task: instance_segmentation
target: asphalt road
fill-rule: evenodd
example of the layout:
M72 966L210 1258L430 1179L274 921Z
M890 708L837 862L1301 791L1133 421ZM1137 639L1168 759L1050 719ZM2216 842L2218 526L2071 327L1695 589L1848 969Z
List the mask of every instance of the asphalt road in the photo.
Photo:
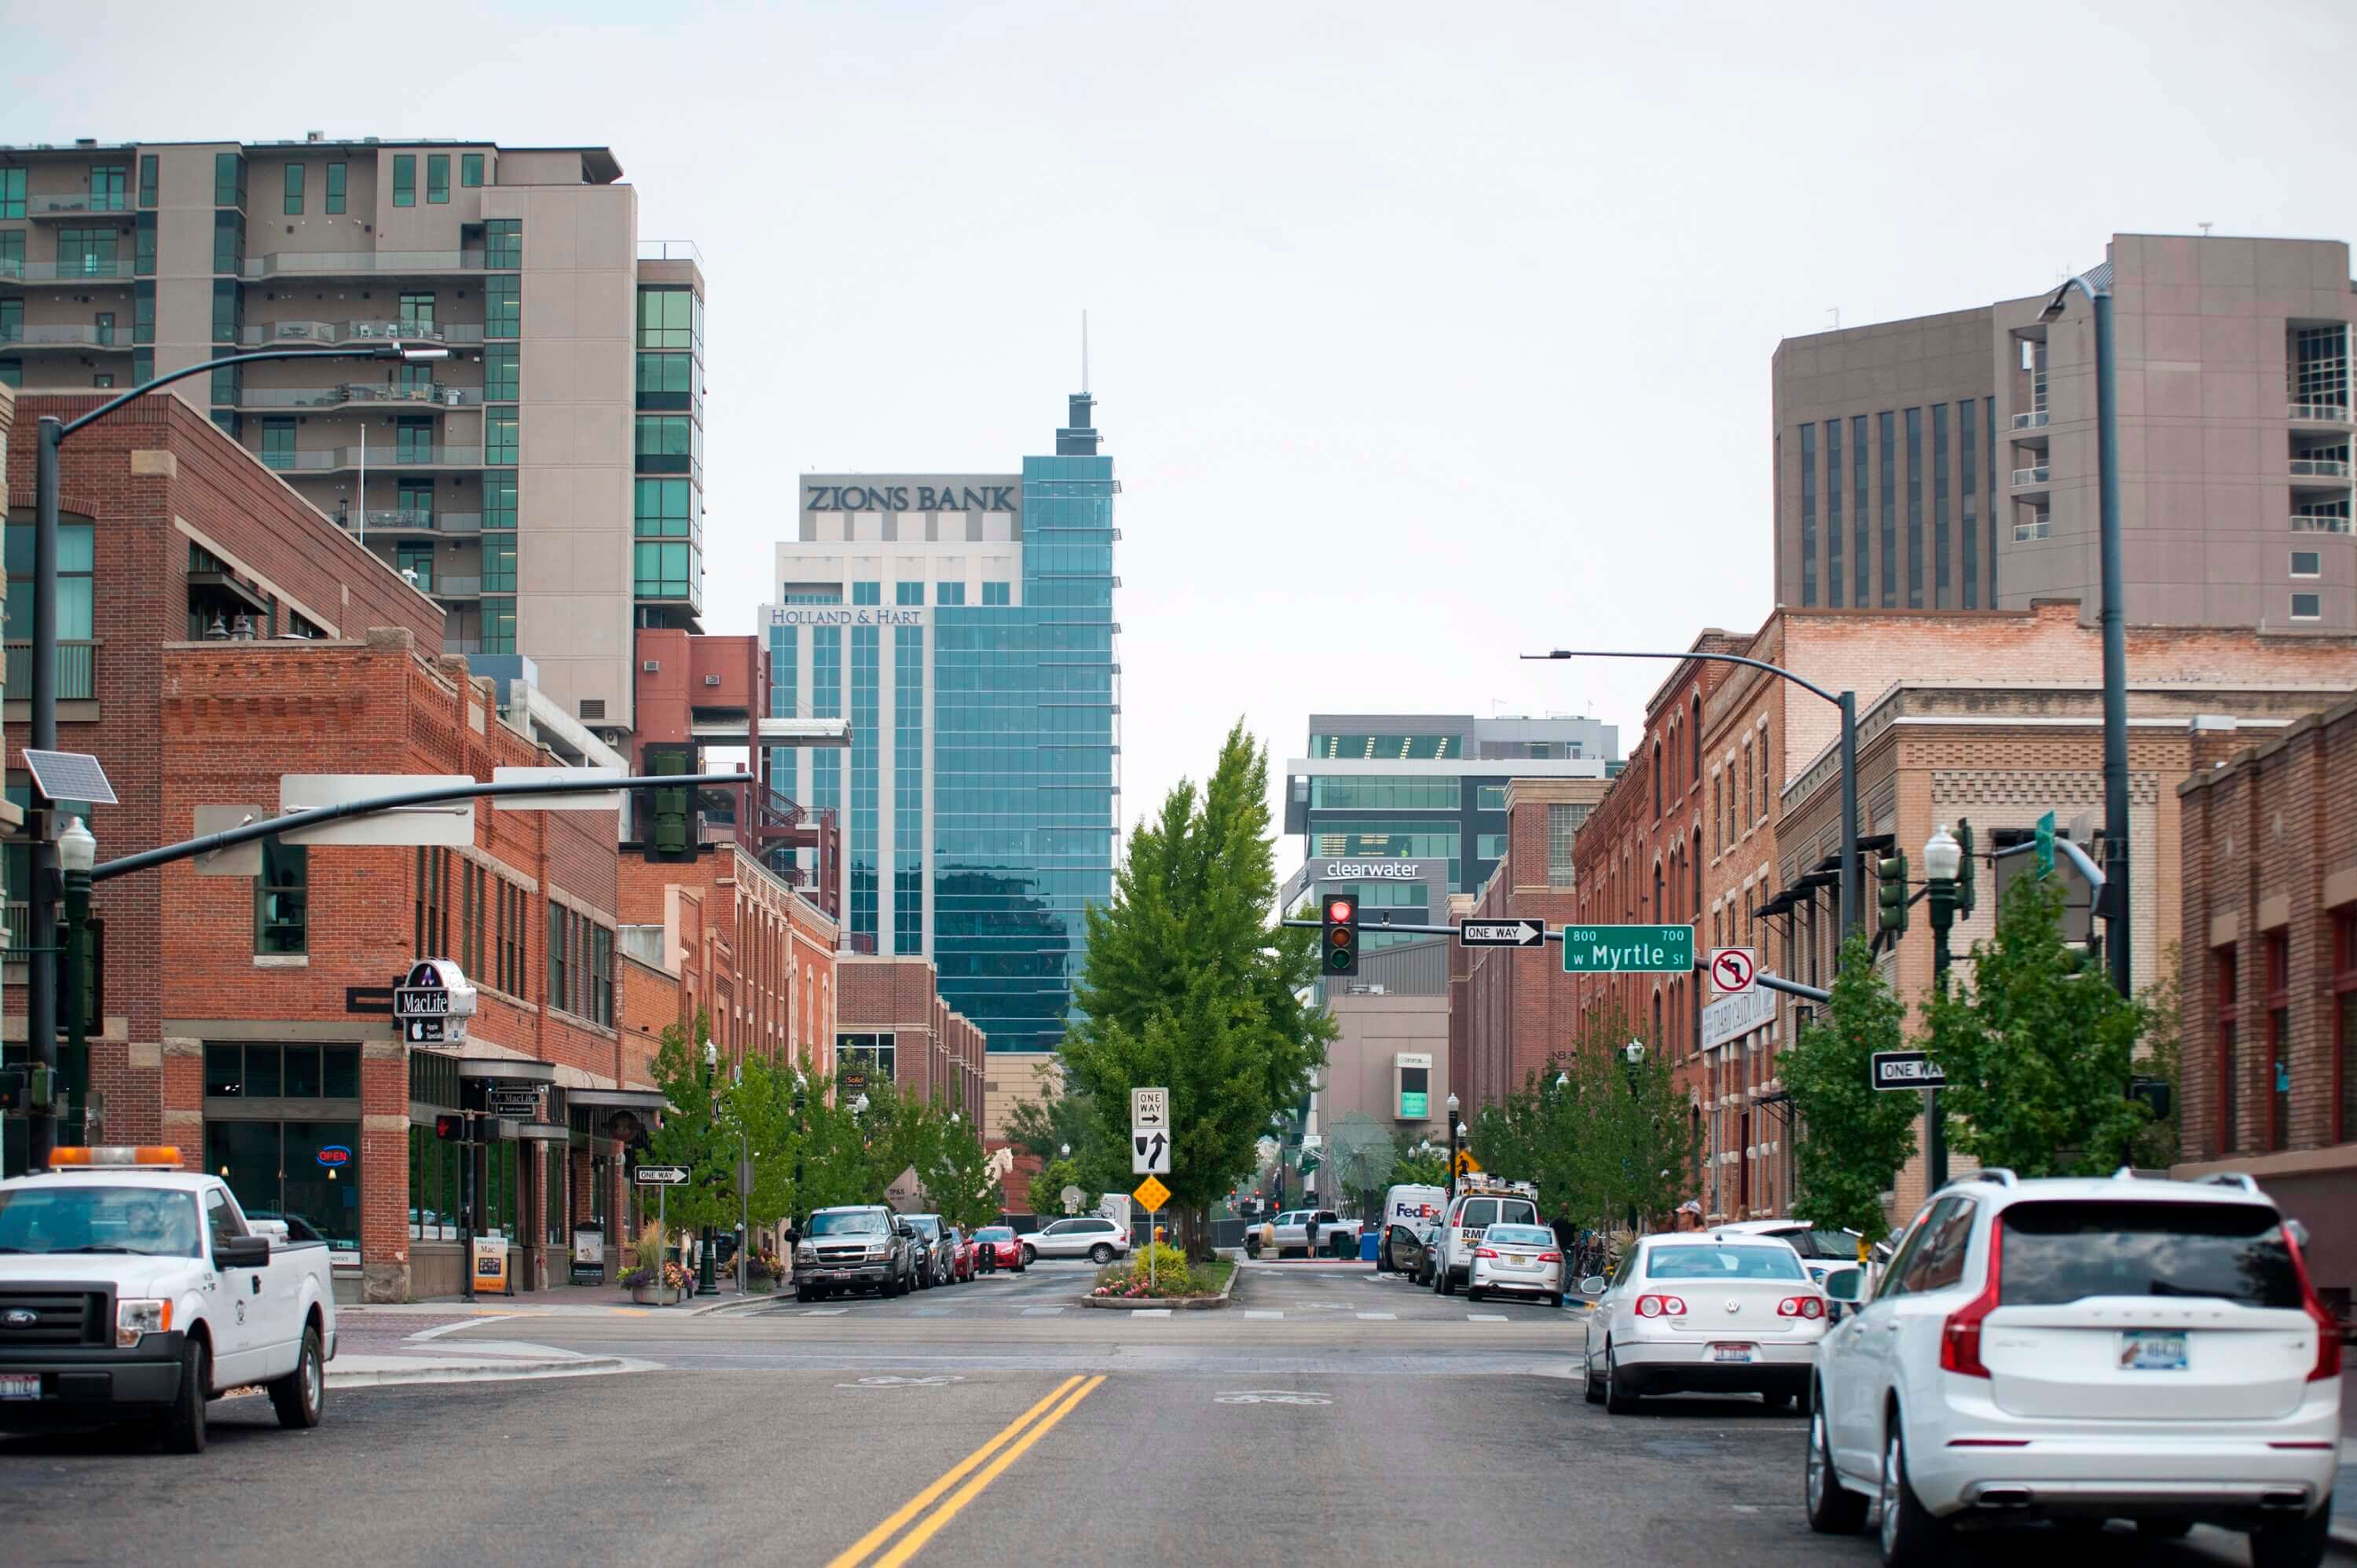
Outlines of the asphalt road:
M320 1430L282 1434L255 1398L216 1404L212 1446L196 1459L154 1456L115 1434L0 1442L0 1506L14 1562L115 1563L193 1547L209 1559L275 1563L316 1556L328 1541L376 1563L719 1564L734 1560L892 1568L909 1561L1028 1568L1127 1560L1201 1563L1393 1563L1867 1564L1869 1542L1810 1535L1798 1501L1803 1423L1745 1400L1674 1397L1619 1419L1582 1402L1580 1316L1536 1306L1479 1307L1363 1276L1252 1271L1228 1310L1140 1319L1071 1305L1085 1272L1045 1271L819 1316L793 1305L700 1317L658 1314L350 1320L375 1341L437 1329L436 1345L513 1338L652 1360L663 1369L608 1377L339 1391ZM2011 1538L1964 1561L2018 1568L2144 1562L2161 1567L2245 1560L2228 1536L2154 1550L2116 1531L2103 1539Z

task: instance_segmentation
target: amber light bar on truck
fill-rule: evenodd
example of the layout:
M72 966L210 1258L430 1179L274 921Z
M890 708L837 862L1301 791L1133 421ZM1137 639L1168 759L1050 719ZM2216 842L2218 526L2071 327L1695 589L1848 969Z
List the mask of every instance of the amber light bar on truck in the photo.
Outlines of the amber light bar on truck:
M50 1168L118 1167L123 1166L156 1166L178 1167L182 1164L180 1149L171 1145L70 1146L55 1148L50 1156Z

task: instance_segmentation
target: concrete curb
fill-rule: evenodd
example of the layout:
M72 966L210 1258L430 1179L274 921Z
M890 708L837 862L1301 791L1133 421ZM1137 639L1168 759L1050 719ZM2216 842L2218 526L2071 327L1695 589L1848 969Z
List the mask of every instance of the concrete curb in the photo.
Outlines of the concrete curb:
M1209 1310L1229 1305L1236 1283L1243 1272L1242 1264L1231 1268L1223 1288L1217 1294L1178 1298L1130 1298L1099 1297L1084 1294L1078 1299L1082 1306L1110 1310Z
M391 1386L464 1380L511 1380L619 1372L630 1364L619 1357L582 1357L558 1359L438 1361L420 1359L415 1366L380 1366L339 1372L330 1363L325 1382L328 1389Z

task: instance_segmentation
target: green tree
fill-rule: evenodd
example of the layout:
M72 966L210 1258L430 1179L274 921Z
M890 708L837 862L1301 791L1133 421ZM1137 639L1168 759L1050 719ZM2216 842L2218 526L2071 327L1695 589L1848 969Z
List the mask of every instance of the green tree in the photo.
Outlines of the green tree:
M951 1120L933 1111L936 1133L918 1174L929 1206L949 1223L969 1230L995 1222L1002 1208L1000 1188L988 1171L988 1157L973 1124L962 1119Z
M674 1024L664 1028L650 1071L656 1086L664 1095L668 1105L651 1136L644 1164L685 1166L691 1174L687 1183L669 1188L662 1205L671 1226L694 1228L732 1225L738 1212L734 1174L738 1144L732 1126L724 1128L721 1107L727 1082L716 1067L705 1064L701 1047L709 1032L709 1019L699 1012L691 1031Z
M1867 1237L1879 1237L1888 1227L1882 1195L1891 1189L1898 1172L1918 1149L1916 1127L1921 1113L1921 1095L1872 1088L1871 1056L1903 1047L1903 1007L1876 967L1866 939L1859 935L1844 943L1824 1022L1807 1025L1778 1065L1802 1130L1796 1141L1793 1215L1823 1229L1848 1229Z
M1415 1147L1397 1152L1386 1186L1418 1186L1445 1187L1448 1178L1447 1157L1445 1151L1426 1153Z
M1189 780L1172 789L1157 813L1134 829L1110 904L1089 908L1087 955L1063 1048L1067 1082L1091 1100L1099 1149L1117 1155L1127 1144L1130 1089L1152 1084L1170 1090L1173 1172L1168 1178L1190 1256L1208 1257L1207 1207L1255 1168L1255 1146L1274 1112L1297 1102L1324 1058L1332 1021L1307 1000L1317 972L1315 932L1277 926L1266 757L1240 723L1227 736L1211 777L1200 794ZM1083 1167L1102 1186L1127 1180L1127 1161L1098 1155Z
M1953 1146L1986 1165L2008 1167L2023 1177L2104 1174L2126 1159L2149 1122L2147 1109L2126 1093L2145 1014L2141 1003L2114 992L2100 963L2075 964L2061 939L2062 885L2059 879L2017 876L2004 899L1993 941L1974 946L1974 979L1927 1003L1928 1048L1948 1081L1940 1098Z
M1101 1194L1083 1186L1078 1163L1069 1159L1060 1158L1047 1163L1031 1178L1028 1190L1033 1213L1044 1219L1062 1215L1066 1209L1060 1194L1068 1187L1081 1188L1082 1196L1078 1208L1083 1212L1092 1208Z
M2161 978L2140 995L2146 1027L2133 1068L2138 1077L2155 1080L2165 1088L2169 1108L2166 1115L2147 1121L2134 1141L2131 1163L2143 1169L2165 1169L2178 1161L2181 1145L2182 1088L2181 1078L2183 1021L2179 950L2173 943L2161 960Z

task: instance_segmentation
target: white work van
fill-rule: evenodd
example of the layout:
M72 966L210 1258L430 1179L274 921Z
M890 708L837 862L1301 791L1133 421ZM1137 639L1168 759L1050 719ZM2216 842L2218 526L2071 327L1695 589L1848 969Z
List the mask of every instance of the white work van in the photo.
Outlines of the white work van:
M1397 1185L1386 1190L1381 1218L1376 1263L1378 1272L1398 1272L1401 1266L1393 1251L1394 1228L1404 1228L1409 1238L1417 1238L1437 1219L1448 1204L1447 1189L1441 1186Z
M167 1449L193 1454L205 1446L207 1402L228 1390L259 1384L266 1389L283 1427L317 1426L324 1407L324 1365L336 1352L335 1316L328 1248L318 1241L278 1240L252 1230L225 1181L180 1168L177 1148L59 1149L49 1171L0 1182L0 1430L32 1430L133 1420L147 1423Z

